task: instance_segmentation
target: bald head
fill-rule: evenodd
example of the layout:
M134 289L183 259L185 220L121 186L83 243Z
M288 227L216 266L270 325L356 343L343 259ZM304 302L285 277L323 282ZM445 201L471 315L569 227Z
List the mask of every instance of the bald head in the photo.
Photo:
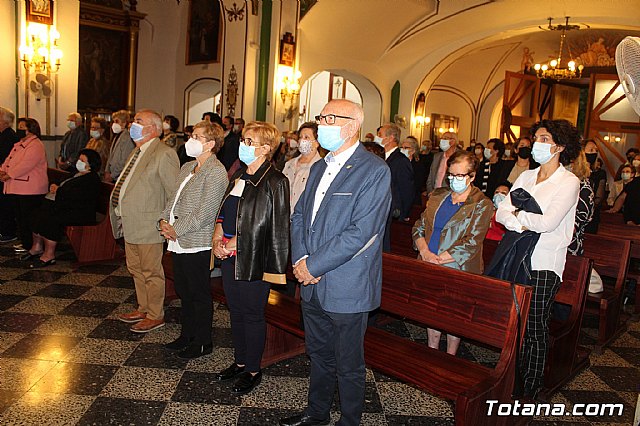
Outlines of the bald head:
M341 127L340 137L345 139L344 144L333 154L339 154L355 144L358 140L360 129L364 119L364 113L361 106L351 101L343 99L336 99L328 102L320 113L324 117L332 115L336 116L333 122L331 119L323 118L318 125L324 125L337 126Z

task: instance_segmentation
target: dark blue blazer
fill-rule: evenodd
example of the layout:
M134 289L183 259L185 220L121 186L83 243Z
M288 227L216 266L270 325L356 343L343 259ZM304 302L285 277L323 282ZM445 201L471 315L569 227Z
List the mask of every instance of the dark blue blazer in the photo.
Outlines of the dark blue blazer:
M410 211L415 195L413 167L410 160L397 148L392 154L390 154L386 161L391 171L392 203L391 211L399 210L401 219L409 217Z
M292 261L296 262L305 256L309 272L315 277L322 277L319 283L302 287L301 296L306 301L310 300L315 286L320 304L325 311L339 313L355 313L373 310L380 305L382 277L382 240L391 202L391 174L389 168L382 159L370 153L360 144L335 178L324 197L313 223L311 222L316 191L327 165L325 161L318 161L311 168L306 188L295 207L291 222Z

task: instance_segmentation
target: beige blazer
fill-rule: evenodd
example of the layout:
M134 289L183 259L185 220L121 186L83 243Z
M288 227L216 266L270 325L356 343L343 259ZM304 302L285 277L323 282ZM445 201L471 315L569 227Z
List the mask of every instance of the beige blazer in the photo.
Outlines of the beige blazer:
M133 244L146 244L161 243L165 241L157 229L158 220L161 216L168 200L175 191L178 172L180 171L179 161L175 150L162 143L159 139L156 138L147 143L151 144L141 158L132 175L125 191L120 197L120 208L121 216L116 215L112 204L110 203L110 216L113 234L115 238L124 237L126 242Z

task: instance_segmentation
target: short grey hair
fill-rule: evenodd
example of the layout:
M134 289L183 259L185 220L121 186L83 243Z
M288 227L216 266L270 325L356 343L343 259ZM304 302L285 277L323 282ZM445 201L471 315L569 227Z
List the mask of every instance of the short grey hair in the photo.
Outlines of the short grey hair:
M72 117L76 122L81 121L82 121L82 115L77 112L72 112L70 113L69 113L68 117Z
M394 138L397 143L400 143L401 134L401 130L399 126L397 124L393 123L386 123L387 124L384 124L382 130L383 128L384 135L388 137L391 136Z
M128 123L132 121L130 112L124 109L112 113L112 120L119 119Z
M15 115L12 110L9 109L4 107L0 106L0 120L10 126L12 125L15 119Z
M163 125L162 127L163 120L160 114L153 110L149 109L143 109L138 111L138 113L145 113L151 115L151 120L154 126L161 135L163 132Z

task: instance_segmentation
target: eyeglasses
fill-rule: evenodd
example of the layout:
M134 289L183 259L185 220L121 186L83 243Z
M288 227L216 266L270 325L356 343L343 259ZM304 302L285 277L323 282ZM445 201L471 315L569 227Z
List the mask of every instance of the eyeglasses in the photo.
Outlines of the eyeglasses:
M328 114L326 115L316 115L315 118L317 123L320 124L322 120L324 120L326 124L331 125L335 124L335 119L337 118L341 118L350 120L354 120L354 118L346 116L344 116L333 114Z
M194 133L192 133L192 138L203 141L208 141L208 139L203 135L198 135Z
M469 173L461 174L453 174L449 173L448 175L448 179L451 180L455 179L455 180L459 181L463 181L466 177L470 175Z
M247 146L258 145L256 146L260 145L260 143L250 138L240 138L240 142L246 145Z

